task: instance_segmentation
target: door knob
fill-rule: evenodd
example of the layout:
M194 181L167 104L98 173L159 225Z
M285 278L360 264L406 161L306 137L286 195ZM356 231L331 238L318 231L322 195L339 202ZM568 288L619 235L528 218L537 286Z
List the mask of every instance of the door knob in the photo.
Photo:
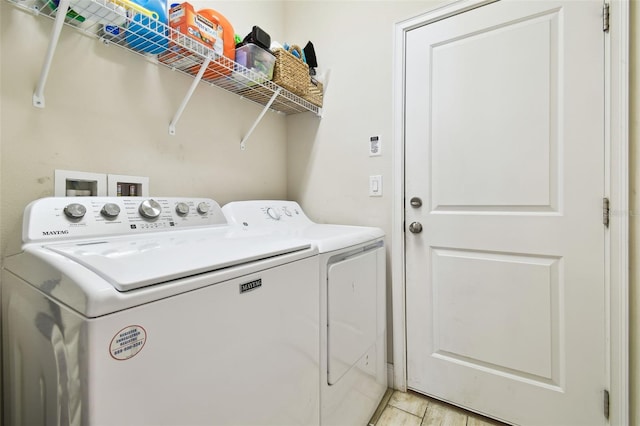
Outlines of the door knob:
M415 208L421 207L422 205L422 200L418 197L414 197L410 199L410 205Z
M421 223L417 222L412 222L409 226L410 233L411 232L415 234L422 232L423 227L422 227Z

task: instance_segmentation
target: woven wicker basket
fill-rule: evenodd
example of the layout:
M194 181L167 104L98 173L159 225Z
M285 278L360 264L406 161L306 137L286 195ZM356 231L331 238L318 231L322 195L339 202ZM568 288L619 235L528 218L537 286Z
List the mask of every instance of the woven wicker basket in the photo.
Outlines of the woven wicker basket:
M308 65L290 53L282 49L275 49L273 52L276 58L272 81L278 85L298 96L304 96L308 93L309 87L309 72Z
M308 93L302 97L306 100L315 105L322 108L323 102L323 84L315 80L309 79L308 86Z

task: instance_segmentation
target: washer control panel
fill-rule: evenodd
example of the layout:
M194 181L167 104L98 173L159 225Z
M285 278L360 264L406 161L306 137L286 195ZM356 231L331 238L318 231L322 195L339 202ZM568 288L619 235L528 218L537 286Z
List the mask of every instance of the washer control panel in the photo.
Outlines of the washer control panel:
M173 198L109 197L51 197L37 200L27 206L23 220L23 242L62 240L86 237L133 234L143 232L167 230L190 227L227 225L227 222L218 203L211 199L199 198Z

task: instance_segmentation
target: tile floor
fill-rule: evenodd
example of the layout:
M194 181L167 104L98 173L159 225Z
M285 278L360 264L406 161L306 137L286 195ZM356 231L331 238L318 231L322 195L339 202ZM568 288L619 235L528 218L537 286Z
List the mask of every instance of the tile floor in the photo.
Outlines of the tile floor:
M463 410L445 403L411 392L406 393L392 390L388 390L370 421L368 426L505 426L504 424Z

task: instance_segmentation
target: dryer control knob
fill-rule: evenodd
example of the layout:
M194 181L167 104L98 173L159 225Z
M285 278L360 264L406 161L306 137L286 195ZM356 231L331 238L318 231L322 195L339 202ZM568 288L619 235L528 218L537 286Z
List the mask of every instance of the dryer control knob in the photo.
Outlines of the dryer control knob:
M118 216L121 210L118 204L112 203L107 203L102 207L101 212L100 212L102 216L109 218L114 218Z
M154 219L158 218L162 210L161 205L156 201L152 199L144 200L140 205L138 210L141 216L150 219Z
M269 217L275 220L279 220L281 216L280 215L274 208L269 207L268 209L267 207L267 213Z
M283 207L283 212L288 216L292 216L292 214L290 210L289 210L287 206Z
M198 213L203 214L203 215L208 213L210 208L209 204L208 204L205 202L200 202L197 207L197 209Z
M79 219L83 218L86 213L86 209L82 204L76 203L71 203L64 208L64 212L67 217L71 219Z
M188 204L181 202L177 203L177 204L175 209L177 214L180 216L186 216L189 212L190 209L189 208Z

